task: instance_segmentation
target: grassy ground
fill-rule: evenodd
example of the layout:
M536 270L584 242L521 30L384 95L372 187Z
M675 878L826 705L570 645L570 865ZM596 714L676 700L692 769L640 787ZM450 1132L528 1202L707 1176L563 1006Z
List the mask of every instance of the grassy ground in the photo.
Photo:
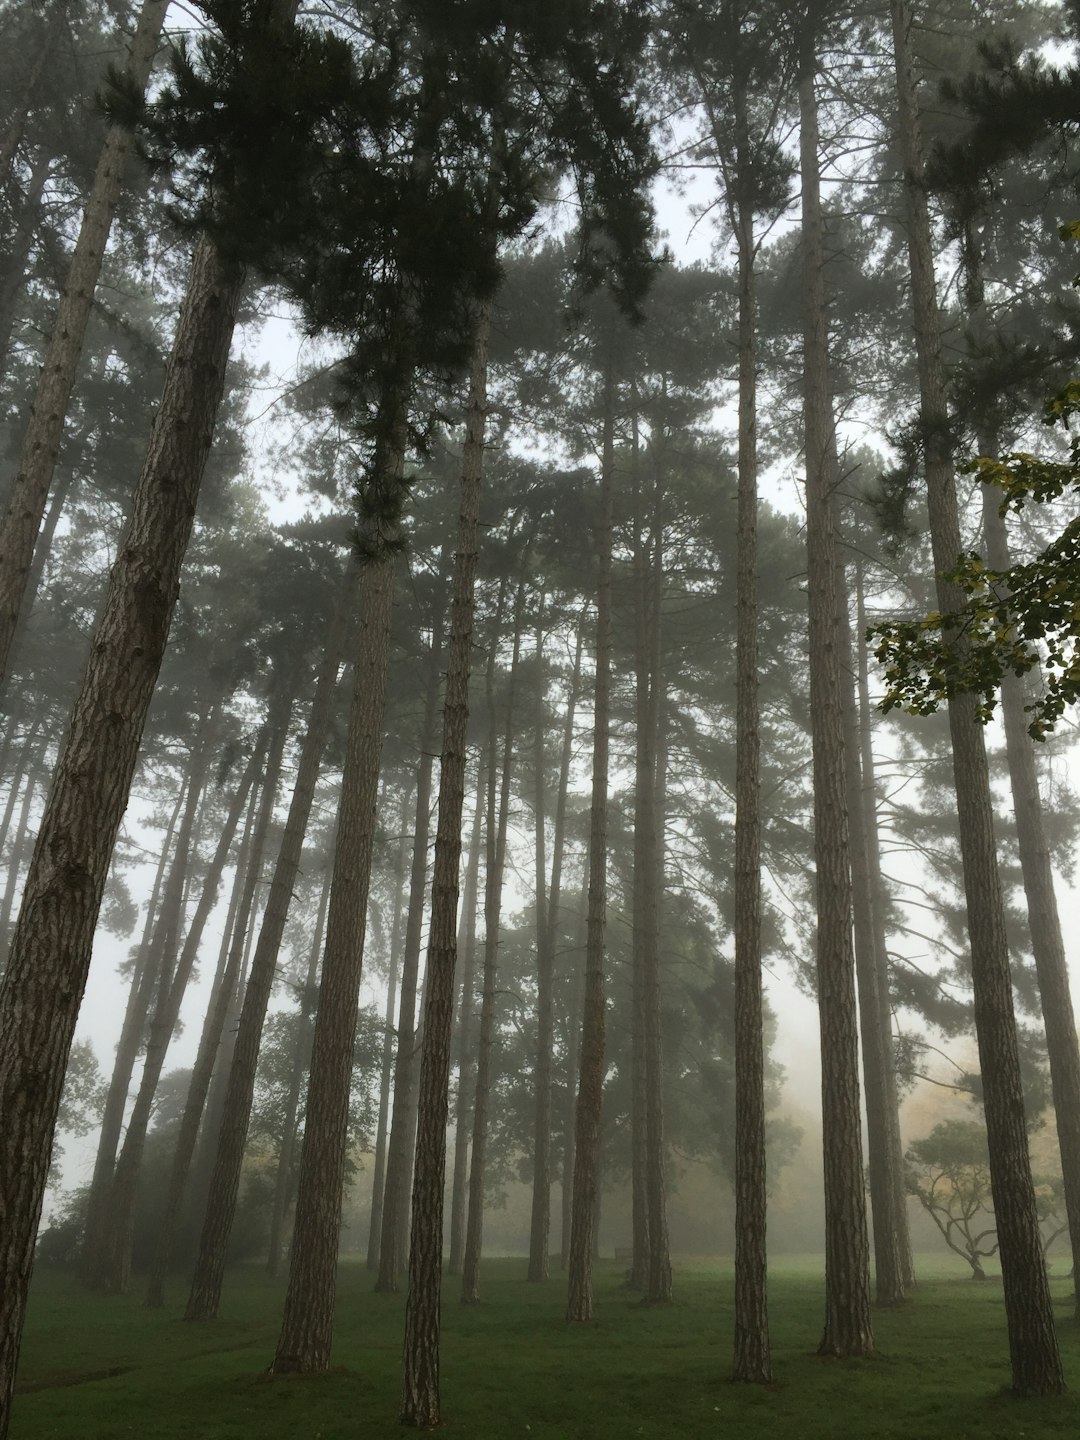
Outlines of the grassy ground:
M608 1261L598 1271L596 1322L572 1329L563 1321L564 1281L557 1276L541 1287L525 1285L521 1260L495 1260L485 1266L483 1306L460 1307L455 1281L446 1282L442 1358L444 1430L448 1440L627 1440L716 1440L810 1440L943 1437L947 1440L1033 1440L1080 1436L1080 1332L1064 1299L1069 1283L1057 1281L1059 1331L1073 1393L1051 1401L1016 1401L1009 1394L1001 1283L975 1284L939 1266L904 1309L876 1315L877 1357L863 1362L825 1361L814 1356L822 1318L822 1281L817 1264L779 1260L769 1280L775 1384L767 1390L729 1383L732 1335L730 1265L678 1268L676 1304L662 1310L645 1309L620 1288L621 1268ZM396 1419L404 1298L374 1295L362 1266L343 1265L339 1285L334 1369L329 1375L283 1380L265 1378L280 1318L282 1286L253 1271L229 1276L222 1319L198 1327L181 1321L182 1285L177 1279L165 1311L145 1311L137 1298L88 1297L63 1276L39 1275L28 1318L10 1440L130 1440L321 1440L401 1436Z

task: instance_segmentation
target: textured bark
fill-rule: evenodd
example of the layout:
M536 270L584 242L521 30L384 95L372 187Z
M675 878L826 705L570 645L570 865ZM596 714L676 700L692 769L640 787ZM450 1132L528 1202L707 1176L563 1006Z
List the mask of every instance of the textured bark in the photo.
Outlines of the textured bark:
M441 617L437 618L430 655L418 777L409 900L402 973L394 1073L392 1118L384 1187L379 1269L375 1289L382 1293L396 1293L405 1267L406 1224L414 1147L413 1116L410 1100L415 1081L416 1045L416 1005L428 863L433 765L436 733L441 647Z
M0 687L8 674L12 645L48 495L90 311L108 237L121 190L125 166L134 145L134 132L115 124L107 132L65 282L20 453L6 512L0 526ZM125 82L132 91L144 91L156 54L168 0L144 0L125 70Z
M763 1384L771 1381L771 1353L767 1306L765 1091L761 957L761 845L757 515L757 319L754 227L750 207L744 203L736 211L739 300L739 391L737 549L735 905L735 1329L733 1379ZM747 163L745 101L736 114L740 148L739 167Z
M836 477L834 427L828 383L828 345L824 283L824 243L820 193L815 79L817 66L813 35L805 38L799 78L803 245L805 266L804 385L809 621L810 708L812 721L817 915L817 982L821 1037L826 1249L826 1318L819 1354L839 1356L861 1356L873 1352L868 1269L868 1242L863 1181L851 887L841 676L841 644L837 620L837 542L834 503Z
M222 1117L194 1275L184 1317L192 1321L215 1318L220 1302L229 1238L237 1201L262 1034L285 927L294 890L337 688L338 672L355 603L357 568L349 565L323 653L287 816L247 984L223 1099ZM250 866L253 879L261 871L262 843ZM284 738L283 716L274 729ZM289 704L290 690L283 691Z
M992 802L984 740L973 694L950 698L948 708L971 954L974 1001L995 1212L999 1241L1014 1391L1024 1396L1060 1393L1064 1388L1030 1167L1001 884L997 865ZM929 515L939 610L946 614L964 603L959 587L944 578L961 551L961 542L922 145L910 43L911 14L907 0L892 0L892 16L911 281Z
M219 965L194 1064L173 1155L164 1210L159 1223L145 1303L150 1308L164 1304L164 1279L171 1252L175 1225L179 1215L227 1013L236 986L244 948L244 917L250 914L259 876L265 840L272 815L285 737L285 719L279 715L279 724L271 733L258 815L255 819L250 844L241 845L248 868L243 893L239 898L228 950ZM206 915L216 903L222 876L244 808L261 766L263 747L260 739L236 790L205 883Z
M360 631L339 812L326 945L313 1044L289 1278L282 1328L272 1367L274 1374L320 1372L329 1366L336 1287L336 1275L358 998L361 979L368 893L374 842L394 585L393 549L380 544L363 569L360 609ZM391 486L400 486L404 462L404 419L402 414L382 475ZM405 394L395 398L399 412L404 410Z
M497 761L496 746L497 729L493 694L488 695L491 719L489 763L492 783L498 773L498 809L495 813L495 784L490 783L487 828L484 964L473 1110L465 1247L462 1269L462 1303L479 1303L479 1280L482 1240L489 1095L492 1080L496 1018L498 952L509 815L510 788L514 746L514 705L525 599L524 580L518 586L514 608L513 654L507 694L501 763Z
M561 1209L560 1270L566 1271L569 1265L573 1212L573 1184L577 1079L580 1067L581 1029L579 1018L583 1012L585 988L584 965L580 965L574 978L570 1003L571 1007L567 1027L568 1032L566 1068L567 1082L565 1091L563 1119L564 1142L561 1164Z
M84 1278L92 1279L100 1248L102 1214L112 1177L133 1073L143 1038L153 992L155 976L154 932L173 839L184 804L187 781L186 776L161 843L161 853L148 906L143 933L136 958L112 1074L106 1097L87 1207L87 1218L81 1257Z
M527 1278L534 1283L547 1277L550 1218L551 1087L554 1022L553 1001L554 934L549 930L546 899L547 879L546 842L546 709L544 687L542 596L540 601L541 617L536 630L536 682L537 708L534 742L534 817L535 913L537 965L537 1036L534 1075L535 1102L533 1144L533 1179Z
M475 581L478 556L479 514L486 421L489 304L483 303L477 316L471 367L448 662L426 986L426 1014L420 1072L417 1145L413 1195L401 1421L416 1428L432 1428L440 1422L439 1366L440 1304L448 1089L455 980L458 894L464 800Z
M890 1114L890 1073L894 1069L891 1048L891 1021L885 1029L879 988L885 968L877 951L873 911L873 891L862 792L863 785L848 592L843 561L837 560L837 605L844 735L844 750L849 829L854 939L867 1130L867 1149L877 1304L886 1306L901 1303L905 1297L897 1199L902 1190L902 1178L895 1175L896 1150L892 1140L896 1114Z
M457 1066L458 1078L455 1111L455 1143L451 1194L450 1239L446 1273L459 1276L462 1267L466 1210L470 1124L470 1097L473 1091L473 1052L471 1043L475 993L478 889L487 774L486 749L481 749L477 771L475 807L460 925L459 950L464 955L457 1039Z
M310 1065L313 1036L312 1016L314 1008L320 961L322 954L331 888L331 876L328 872L324 882L300 1001L300 1031L286 1100L281 1147L277 1164L268 1249L267 1272L271 1278L277 1276L288 1210L293 1196L294 1169L301 1090Z
M395 869L394 904L391 934L384 1033L380 1070L379 1102L366 1266L369 1271L378 1272L382 1229L390 1094L393 1072L393 1030L401 958L406 846L405 837L412 793L407 790L403 798L400 825L400 841Z
M585 989L575 1121L575 1142L568 1284L567 1319L578 1321L591 1320L593 1304L592 1283L593 1242L598 1198L599 1139L603 1091L605 1032L604 966L605 952L611 653L612 645L611 594L615 383L610 357L604 384L600 516L596 534L597 578L596 655L593 709L594 725L590 822Z
M6 1433L34 1244L66 1063L85 983L99 908L117 831L126 807L144 724L164 650L199 488L222 392L242 279L206 239L199 241L133 509L109 577L106 596L35 848L0 999L0 1108L6 1119L0 1135L0 1209L7 1219L0 1240L0 1438Z
M48 748L47 742L35 746L27 745L25 749L25 783L18 817L12 833L5 824L3 835L12 834L7 877L0 912L0 954L6 952L14 900L19 890L19 880L26 855L32 805L42 777L42 768ZM11 798L16 798L18 787L17 783L12 787Z

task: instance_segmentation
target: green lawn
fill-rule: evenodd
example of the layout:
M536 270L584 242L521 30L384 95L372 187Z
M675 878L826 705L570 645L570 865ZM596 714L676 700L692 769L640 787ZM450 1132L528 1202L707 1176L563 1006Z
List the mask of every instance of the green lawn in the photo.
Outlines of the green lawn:
M443 1381L444 1433L465 1440L628 1440L693 1440L697 1437L767 1440L896 1437L906 1440L1030 1440L1080 1436L1080 1332L1064 1299L1069 1282L1058 1278L1060 1334L1073 1394L1051 1401L1019 1402L1009 1395L1002 1292L997 1280L980 1287L939 1265L908 1306L876 1317L878 1357L864 1362L825 1361L814 1356L822 1315L822 1280L815 1263L781 1260L769 1285L776 1385L766 1390L730 1384L731 1266L681 1266L676 1272L677 1302L664 1310L645 1309L620 1288L621 1270L609 1261L599 1266L596 1322L571 1329L562 1318L564 1283L559 1275L540 1287L523 1283L523 1261L494 1260L485 1267L483 1306L461 1308L455 1281L447 1281L444 1306ZM87 1296L61 1275L40 1274L31 1303L10 1440L115 1440L135 1436L156 1440L333 1440L395 1436L404 1298L374 1295L362 1266L343 1265L339 1285L334 1372L324 1376L271 1381L262 1374L274 1351L283 1287L254 1271L230 1275L222 1319L199 1327L181 1321L182 1283L175 1280L168 1309L146 1312L137 1299Z

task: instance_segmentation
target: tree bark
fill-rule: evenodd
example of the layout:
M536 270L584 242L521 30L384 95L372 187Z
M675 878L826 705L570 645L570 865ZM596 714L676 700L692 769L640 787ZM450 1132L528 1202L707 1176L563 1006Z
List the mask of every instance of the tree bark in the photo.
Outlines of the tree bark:
M0 1208L7 1218L0 1242L0 1440L6 1433L34 1245L65 1069L89 965L93 937L116 834L127 803L144 724L164 650L200 483L220 402L243 276L204 238L198 242L165 383L130 518L109 578L105 601L39 833L0 998L0 1109L6 1118L0 1137Z
M519 582L513 613L513 650L506 705L503 753L499 764L495 748L497 733L493 693L488 695L491 712L491 740L485 900L484 965L474 1099L466 1229L461 1296L463 1304L479 1304L479 1273L481 1261L489 1094L492 1079L497 993L498 946L507 841L511 777L514 747L514 707L525 598L525 580ZM496 771L499 771L498 812L494 808ZM491 643L498 644L497 633Z
M458 949L464 953L464 961L458 1027L458 1079L455 1112L455 1144L451 1196L450 1239L447 1273L454 1276L461 1273L464 1248L470 1124L470 1095L473 1089L473 1057L471 1040L475 994L476 927L481 846L483 835L484 805L487 777L486 748L481 748L477 770L475 807L462 909L463 914Z
M63 289L24 439L7 509L0 527L0 688L7 677L12 646L56 460L94 294L127 163L135 142L132 130L113 123L108 129ZM144 92L157 50L168 0L144 0L124 75L130 91Z
M600 513L596 534L597 568L597 612L592 779L590 821L585 990L575 1122L575 1142L567 1314L569 1321L591 1320L593 1305L592 1281L593 1238L598 1198L599 1145L604 1073L605 1019L604 976L605 949L611 656L612 644L611 595L615 385L612 358L608 355L604 381Z
M824 280L824 239L821 207L815 78L817 72L816 37L808 24L803 42L799 80L803 242L805 269L804 376L809 619L810 704L812 721L817 915L817 982L821 1037L826 1249L826 1318L819 1354L848 1357L872 1354L868 1243L863 1180L848 815L837 606L837 539L835 521L835 442L828 379L828 344Z
M406 1316L401 1423L419 1428L434 1428L440 1421L439 1366L441 1275L449 1069L455 983L458 896L464 800L475 582L478 557L479 515L487 409L487 351L490 327L490 301L481 301L476 314L469 387L447 676L426 985L426 1012L420 1072L416 1158L413 1188L409 1280Z
M546 705L543 658L543 609L545 596L540 597L541 616L536 627L536 682L537 707L534 743L534 814L535 914L537 966L537 1036L534 1075L535 1100L533 1147L533 1180L527 1279L535 1283L547 1278L550 1211L551 1092L554 1024L553 1001L554 936L548 928L546 838Z
M962 694L950 699L948 707L971 954L975 1017L981 1067L991 1175L999 1241L1014 1391L1023 1396L1060 1393L1064 1388L1030 1166L1001 884L998 871L987 758L974 695ZM959 587L944 578L961 552L961 543L922 144L910 42L911 15L907 0L892 0L892 16L912 293L929 516L939 611L948 614L964 602Z
M638 418L635 387L631 447L634 493L635 744L635 766L632 904L631 968L632 1021L631 1026L631 1144L632 1256L629 1287L643 1292L648 1286L650 1263L646 1049L645 946L644 908L646 859L647 794L655 779L649 757L650 738L648 635L647 613L648 585L643 533L643 509Z
M246 988L223 1100L222 1117L194 1274L184 1318L193 1322L215 1318L219 1307L229 1239L238 1196L261 1040L282 940L295 885L337 689L338 671L356 602L357 567L350 565L341 583L341 589L321 661L290 804ZM261 871L262 843L255 858Z
M329 1366L336 1288L336 1273L358 1000L361 980L368 894L377 819L377 804L394 587L394 555L398 537L396 520L383 518L396 510L404 480L407 408L412 372L392 384L385 398L387 433L377 445L371 499L375 512L366 521L360 607L360 629L339 811L326 945L314 1033L289 1278L282 1327L271 1369L276 1374L319 1372Z

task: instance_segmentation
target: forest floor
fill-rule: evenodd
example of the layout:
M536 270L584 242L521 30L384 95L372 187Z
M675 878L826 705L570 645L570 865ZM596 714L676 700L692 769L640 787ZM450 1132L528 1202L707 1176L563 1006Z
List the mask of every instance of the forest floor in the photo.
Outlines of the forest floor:
M775 1384L763 1389L729 1382L732 1335L731 1264L676 1265L676 1301L666 1309L645 1308L622 1287L622 1267L607 1261L598 1266L596 1319L574 1328L563 1320L565 1280L557 1273L543 1285L526 1285L523 1260L492 1260L485 1265L481 1306L458 1305L456 1280L444 1282L442 1393L446 1440L635 1440L819 1440L938 1436L951 1440L1033 1440L1080 1435L1080 1326L1072 1319L1063 1265L1053 1287L1071 1394L1049 1401L1019 1401L1010 1395L1001 1281L977 1285L940 1259L928 1257L915 1299L899 1310L875 1312L877 1355L870 1360L841 1362L815 1357L823 1313L821 1262L780 1257L769 1275ZM397 1422L405 1297L376 1295L363 1265L345 1263L339 1277L334 1370L319 1377L268 1379L264 1373L276 1342L284 1285L253 1269L229 1273L221 1319L198 1326L182 1322L185 1289L177 1276L165 1310L144 1310L137 1281L130 1297L87 1296L69 1276L40 1271L31 1298L10 1440L130 1440L336 1440L403 1435Z

